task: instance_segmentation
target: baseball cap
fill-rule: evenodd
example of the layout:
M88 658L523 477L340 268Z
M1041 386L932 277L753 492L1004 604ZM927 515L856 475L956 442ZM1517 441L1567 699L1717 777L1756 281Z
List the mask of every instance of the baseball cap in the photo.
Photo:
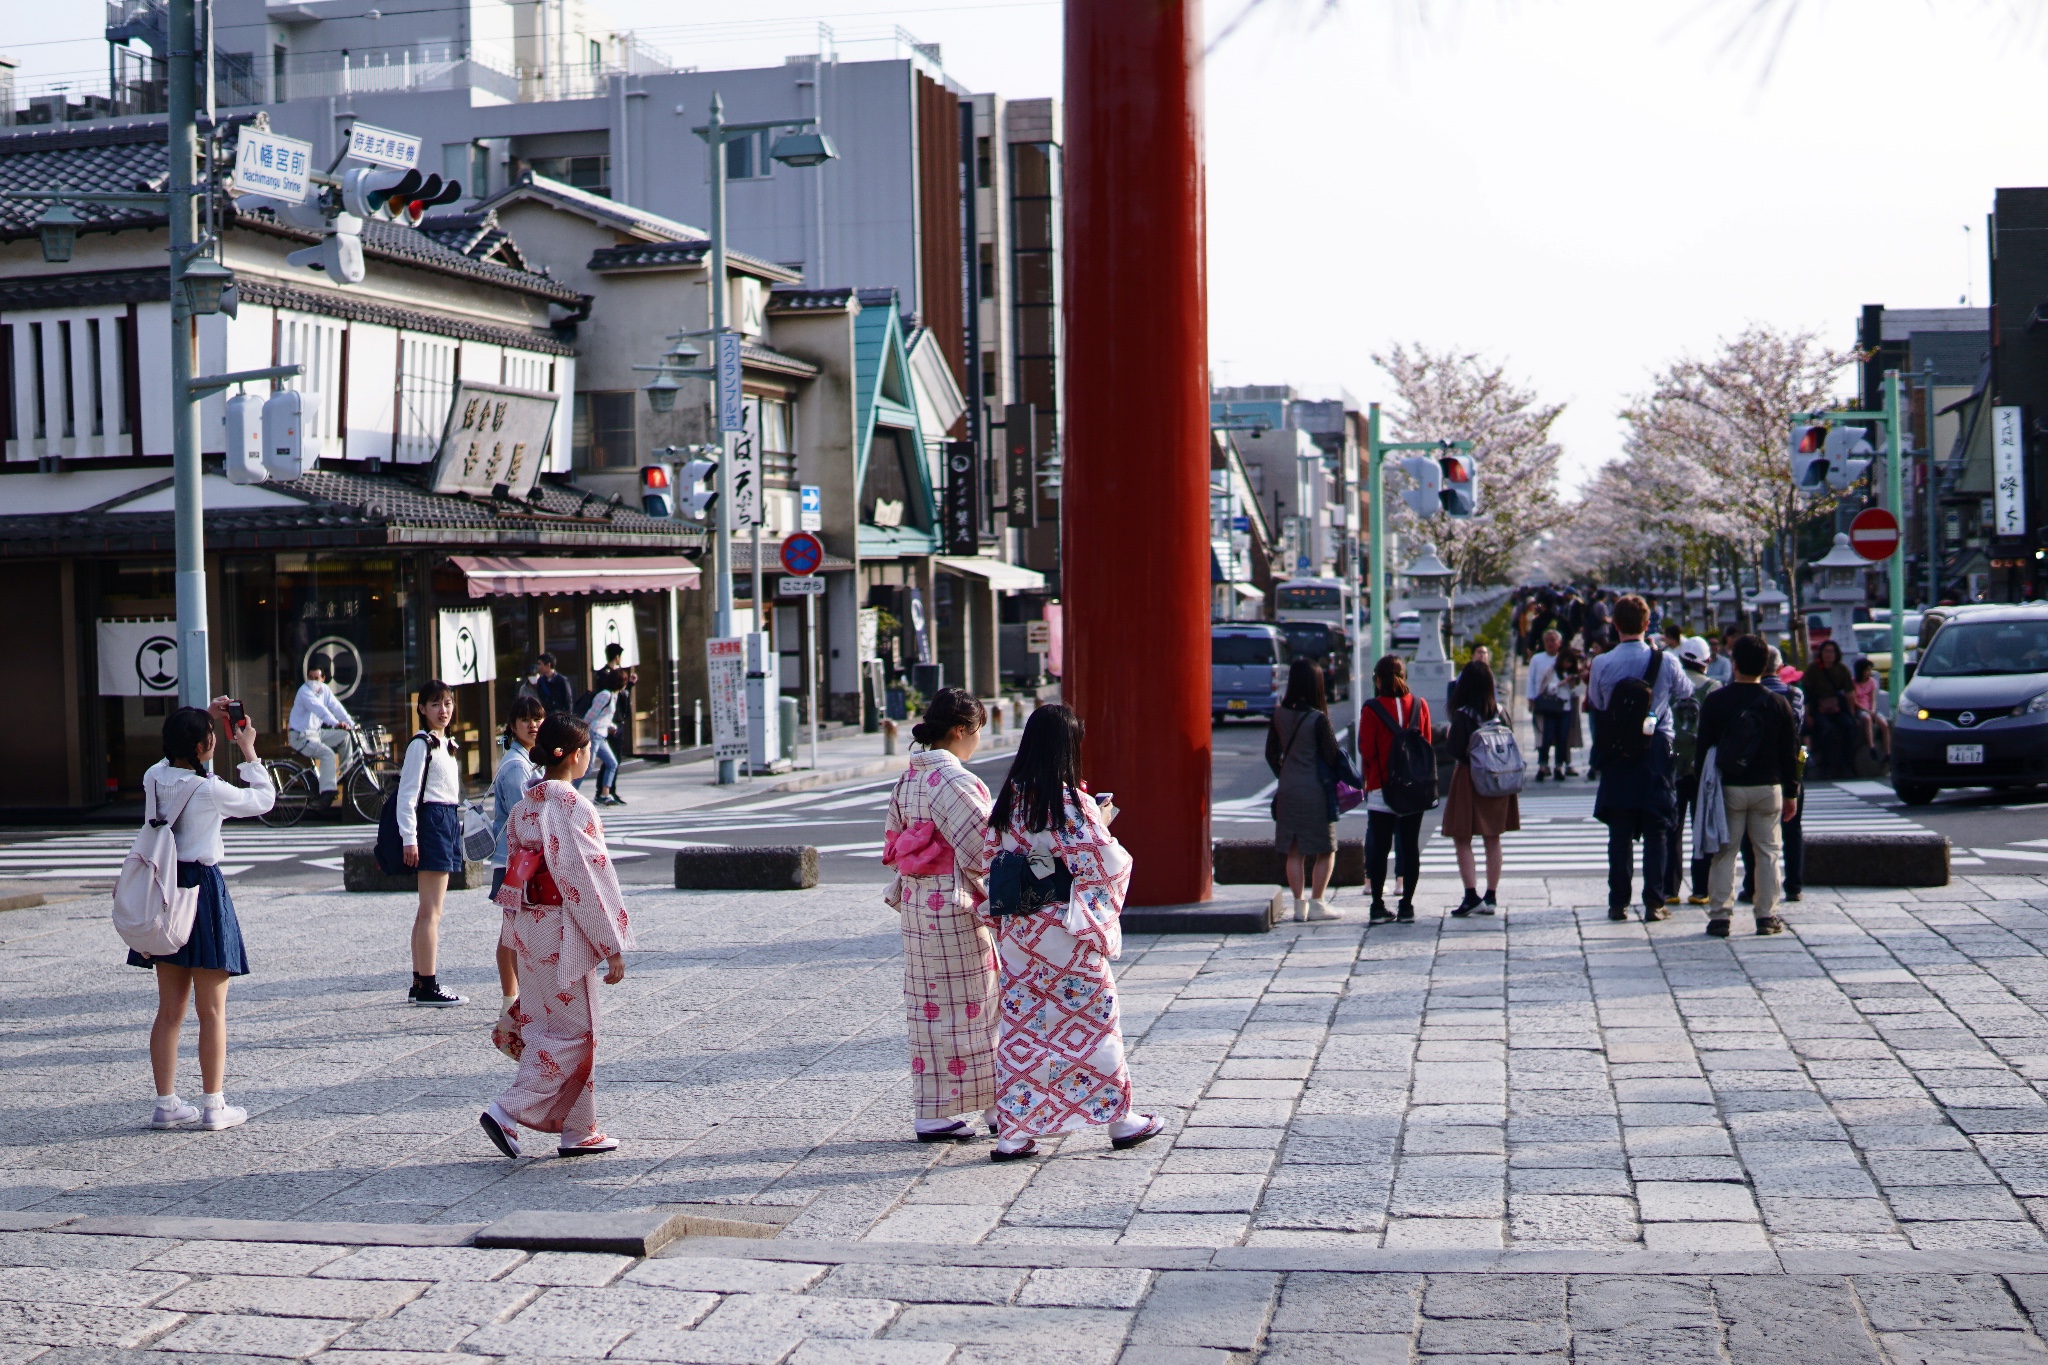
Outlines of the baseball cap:
M1691 637L1684 640L1678 651L1684 661L1701 664L1709 663L1711 657L1711 651L1706 641L1699 637Z

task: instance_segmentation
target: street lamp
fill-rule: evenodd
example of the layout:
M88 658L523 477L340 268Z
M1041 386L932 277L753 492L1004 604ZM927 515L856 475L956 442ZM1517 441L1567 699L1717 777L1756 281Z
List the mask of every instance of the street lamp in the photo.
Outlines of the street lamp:
M201 258L188 264L182 273L182 281L187 311L194 316L215 314L222 311L224 292L234 284L234 273L210 258Z
M652 381L642 388L647 395L652 411L658 414L673 413L681 385L669 370L664 367L659 369Z
M36 221L45 263L58 264L69 263L72 259L78 228L86 221L73 211L59 197Z
M836 148L827 134L815 131L798 131L783 135L774 144L770 153L772 159L794 167L812 167L837 158Z

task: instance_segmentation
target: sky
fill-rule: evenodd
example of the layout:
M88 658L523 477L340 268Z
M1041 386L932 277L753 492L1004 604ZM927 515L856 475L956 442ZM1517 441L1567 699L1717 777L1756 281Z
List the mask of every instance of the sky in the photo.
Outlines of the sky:
M1401 340L1482 353L1566 410L1556 427L1569 487L1620 452L1619 408L1677 356L1704 353L1753 322L1813 331L1833 347L1851 346L1860 306L1931 307L1987 302L1983 223L1996 186L2048 184L2048 144L2030 100L2048 63L2048 30L2009 18L2026 0L1799 0L1790 26L1743 26L1755 0L1262 0L1206 62L1212 380L1217 383L1292 383L1315 391L1340 386L1363 403L1388 396L1372 355ZM888 55L897 28L940 46L948 73L967 87L1023 98L1059 93L1061 5L1052 1L747 0L742 21L726 0L608 0L617 24L703 69L761 64L818 48L822 22L844 60ZM96 7L0 0L22 83L105 68ZM1212 35L1240 16L1246 0L1215 0L1205 16Z

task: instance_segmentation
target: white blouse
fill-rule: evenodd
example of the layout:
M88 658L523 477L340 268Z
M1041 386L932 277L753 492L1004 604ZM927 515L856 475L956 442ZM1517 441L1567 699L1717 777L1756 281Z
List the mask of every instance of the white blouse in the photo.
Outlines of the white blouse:
M453 741L443 738L430 751L429 742L417 736L406 747L397 797L396 822L402 846L417 846L417 806L422 803L459 805L461 798L461 775Z
M226 818L259 816L273 807L276 792L266 767L258 761L240 763L237 770L247 787L234 786L209 773L203 776L161 760L144 774L144 786L152 788L159 817L185 803L172 828L178 860L216 866L224 857L221 828Z

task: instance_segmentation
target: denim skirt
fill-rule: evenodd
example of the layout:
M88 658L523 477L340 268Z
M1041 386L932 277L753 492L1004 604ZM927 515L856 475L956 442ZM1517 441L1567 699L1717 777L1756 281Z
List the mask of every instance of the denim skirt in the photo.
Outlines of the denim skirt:
M425 803L418 808L417 831L417 844L419 851L417 870L453 873L462 869L463 863L460 810L457 805L446 803Z
M198 900L191 937L176 954L149 958L129 949L126 964L150 969L159 962L190 969L223 971L234 977L250 973L238 920L226 883L217 866L182 861L177 864L177 885L181 888L198 887Z

